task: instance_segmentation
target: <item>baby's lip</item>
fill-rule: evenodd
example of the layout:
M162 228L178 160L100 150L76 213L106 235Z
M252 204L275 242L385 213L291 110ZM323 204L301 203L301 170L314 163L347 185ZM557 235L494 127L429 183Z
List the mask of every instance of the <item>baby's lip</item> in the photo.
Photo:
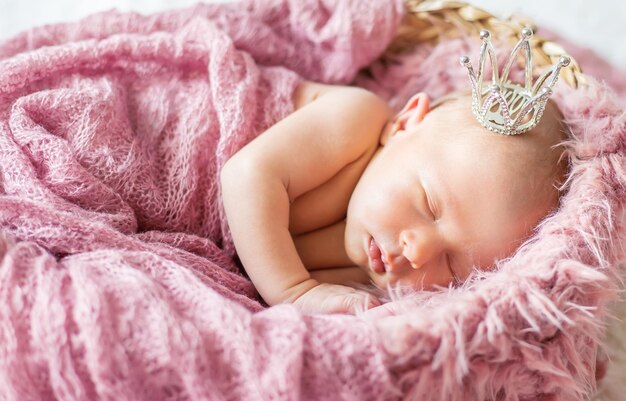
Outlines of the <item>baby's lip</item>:
M389 272L398 274L404 272L412 270L411 262L403 256L395 256L393 254L386 252L384 247L380 246L378 242L372 237L370 238L368 249L369 263L370 267L374 272L381 273Z
M388 265L385 261L384 252L384 248L380 247L374 238L371 236L368 245L368 253L369 265L372 271L378 273L382 273L386 272L390 270Z

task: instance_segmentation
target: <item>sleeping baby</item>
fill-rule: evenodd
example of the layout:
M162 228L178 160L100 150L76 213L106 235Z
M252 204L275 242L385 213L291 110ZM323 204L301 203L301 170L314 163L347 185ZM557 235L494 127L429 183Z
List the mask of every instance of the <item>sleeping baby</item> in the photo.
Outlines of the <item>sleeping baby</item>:
M490 269L498 259L509 257L532 233L535 226L558 206L560 184L564 181L567 165L562 143L567 138L558 108L547 98L565 59L544 78L548 86L508 93L508 66L500 79L495 72L493 82L507 82L501 85L482 86L483 65L476 76L467 57L461 62L468 67L473 92L456 92L431 104L426 93L415 94L397 114L380 98L364 89L302 82L294 93L295 111L257 137L228 160L221 173L222 199L238 256L259 293L268 304L290 303L307 313L353 313L360 308L377 306L381 303L363 288L371 283L383 290L391 287L428 290L459 284L475 269ZM525 35L516 48L523 49L530 35Z

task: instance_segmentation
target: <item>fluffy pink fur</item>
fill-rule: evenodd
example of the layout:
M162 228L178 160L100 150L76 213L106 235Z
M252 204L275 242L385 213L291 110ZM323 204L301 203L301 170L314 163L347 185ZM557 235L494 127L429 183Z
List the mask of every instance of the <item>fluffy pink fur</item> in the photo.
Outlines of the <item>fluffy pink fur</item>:
M602 344L605 322L605 303L616 296L619 263L624 260L624 221L619 219L626 202L626 113L612 90L591 78L588 86L575 90L562 83L557 86L554 98L573 134L567 144L571 171L559 209L540 224L535 233L510 259L501 261L496 272L476 274L461 288L433 294L426 293L409 295L410 302L401 302L398 316L388 318L384 330L392 327L393 335L383 335L387 350L400 359L395 371L402 392L418 400L585 400L594 389L597 350ZM434 47L422 46L407 54L372 64L368 73L357 77L357 83L377 92L398 109L416 91L425 91L435 98L451 91L467 87L466 71L458 65L458 54L478 54L478 39L461 38L444 42ZM499 59L506 57L508 49L499 48Z
M625 116L608 89L592 81L590 88L572 91L561 84L557 99L575 135L571 141L572 173L559 211L541 224L533 238L495 272L476 275L462 288L413 295L396 316L302 316L290 304L263 309L250 282L241 275L230 258L232 250L220 208L215 177L224 161L245 143L294 108L289 101L298 76L326 82L350 82L360 68L371 62L392 38L401 13L400 1L258 1L232 5L206 5L149 16L108 12L78 22L34 29L0 45L0 228L10 236L0 240L0 399L13 400L198 400L202 399L281 400L582 400L595 385L595 361L602 334L605 303L614 295L613 266L624 256L615 238L624 231L616 217L626 201ZM397 106L416 90L425 90L435 97L467 84L457 58L476 40L447 41L433 49L424 47L394 64L374 63L371 76L359 75L356 83L372 88Z

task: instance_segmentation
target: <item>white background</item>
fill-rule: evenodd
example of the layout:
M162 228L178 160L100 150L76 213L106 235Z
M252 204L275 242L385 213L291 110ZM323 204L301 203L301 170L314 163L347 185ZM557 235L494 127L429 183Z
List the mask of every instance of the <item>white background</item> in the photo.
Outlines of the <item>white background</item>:
M513 14L519 14L529 17L539 25L547 27L572 39L577 43L592 47L615 65L626 70L626 1L620 0L522 0L513 1L493 0L468 0L474 4L501 17ZM194 4L196 0L0 0L0 40L11 36L27 28L49 23L68 21L73 21L94 12L115 8L125 11L130 10L145 13L149 13L171 8L185 7ZM224 2L233 0L205 0L205 2Z
M614 65L626 71L626 1L620 0L525 0L521 1L485 0L469 0L469 2L490 12L500 17L504 17L514 14L524 15L528 17L540 26L549 28L578 44L593 48L597 53L602 55Z

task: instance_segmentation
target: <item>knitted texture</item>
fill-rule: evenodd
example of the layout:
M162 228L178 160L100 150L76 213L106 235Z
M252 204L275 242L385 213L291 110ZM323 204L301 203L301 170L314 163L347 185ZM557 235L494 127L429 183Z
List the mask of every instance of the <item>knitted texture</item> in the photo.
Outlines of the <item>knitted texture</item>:
M221 210L216 175L227 158L270 125L293 110L291 95L299 76L328 83L348 83L381 52L393 36L403 10L399 1L260 1L233 5L206 5L149 16L108 12L77 22L34 29L0 45L0 172L0 226L9 235L0 242L0 399L15 400L478 400L584 400L595 384L595 360L603 329L604 305L614 294L613 269L622 256L616 236L625 232L617 218L626 201L625 116L607 89L596 83L581 91L569 91L561 84L557 99L575 135L569 145L573 170L559 211L546 219L513 257L500 263L496 271L474 275L465 286L436 293L416 293L389 317L366 313L355 316L305 316L289 304L263 309L253 288L232 263L232 246ZM398 106L412 91L425 90L435 97L466 85L466 76L458 63L458 55L468 53L468 41L458 40L421 48L394 63L377 62L356 80Z
M253 285L240 273L232 259L233 249L219 198L219 169L234 152L293 110L292 95L301 74L320 82L347 83L383 50L394 35L403 10L400 1L259 1L224 5L205 5L148 16L112 11L94 15L76 23L47 26L27 31L0 45L0 228L7 234L0 239L3 258L0 267L0 400L273 400L359 398L379 401L391 388L372 327L345 317L304 317L289 305L254 314L263 309Z

